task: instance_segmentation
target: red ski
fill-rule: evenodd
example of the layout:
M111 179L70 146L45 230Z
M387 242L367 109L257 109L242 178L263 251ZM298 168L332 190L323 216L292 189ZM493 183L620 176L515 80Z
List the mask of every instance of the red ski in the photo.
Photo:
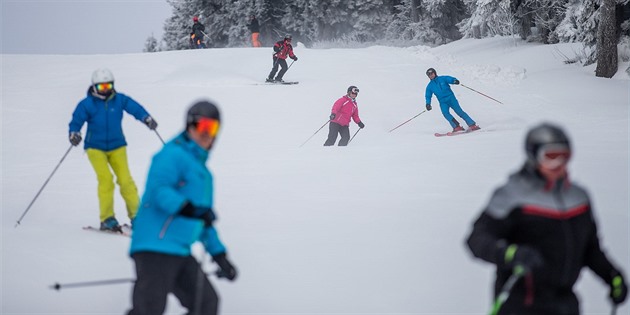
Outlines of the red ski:
M453 136L470 133L476 131L481 130L479 129L474 130L472 129L465 129L467 130L460 131L441 133L435 133L434 135L437 137L449 136Z

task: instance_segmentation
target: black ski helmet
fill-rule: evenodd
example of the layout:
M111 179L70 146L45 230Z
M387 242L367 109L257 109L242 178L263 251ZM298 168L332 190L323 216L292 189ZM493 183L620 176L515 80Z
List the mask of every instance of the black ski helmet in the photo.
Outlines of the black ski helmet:
M528 131L525 143L525 148L528 160L536 165L538 164L537 159L538 152L541 147L545 145L552 144L566 145L569 150L571 150L570 142L565 132L558 126L548 123L543 123L534 127Z
M352 85L348 87L347 92L348 93L357 91L355 92L358 93L359 91L358 87L357 87L353 85Z
M430 68L426 70L426 75L428 76L432 73L437 75L437 73L435 69L434 68Z
M284 40L292 40L292 35L291 34L287 34L286 36L285 34Z
M220 114L219 110L217 106L211 102L207 100L202 100L193 104L189 109L187 113L186 124L186 128L197 123L200 118L206 118L215 119L220 121Z

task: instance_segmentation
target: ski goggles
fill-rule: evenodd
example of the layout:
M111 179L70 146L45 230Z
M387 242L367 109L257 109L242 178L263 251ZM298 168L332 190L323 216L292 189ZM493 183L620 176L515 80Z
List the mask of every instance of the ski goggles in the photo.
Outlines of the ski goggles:
M350 92L350 93L357 94L359 93L359 89L355 87L356 88L352 88Z
M569 148L566 144L549 144L541 147L538 151L537 156L537 160L539 164L547 168L554 169L566 164L567 164L571 156L571 152Z
M205 133L212 137L214 137L217 135L220 125L219 121L215 119L205 118L200 118L196 123L196 128L197 132L201 133Z
M99 83L95 85L96 88L98 92L107 91L113 89L113 84L112 82L108 82L106 83Z

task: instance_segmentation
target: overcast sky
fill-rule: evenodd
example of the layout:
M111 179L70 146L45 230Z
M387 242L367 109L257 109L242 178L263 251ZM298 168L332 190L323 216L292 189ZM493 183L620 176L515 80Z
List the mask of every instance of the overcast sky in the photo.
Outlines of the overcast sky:
M152 33L158 40L162 38L164 21L171 15L171 8L165 0L0 0L1 20L1 40L0 51L4 54L92 54L137 53L142 52L146 40Z

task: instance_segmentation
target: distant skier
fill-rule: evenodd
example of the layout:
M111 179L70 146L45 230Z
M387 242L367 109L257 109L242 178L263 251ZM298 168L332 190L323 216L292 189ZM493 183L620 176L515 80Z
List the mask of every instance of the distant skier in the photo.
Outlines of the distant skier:
M262 46L260 41L259 40L260 30L260 26L258 21L255 15L251 15L248 27L251 33L251 39L253 48L254 47L260 47Z
M219 268L217 275L232 281L237 277L237 271L228 258L225 247L219 239L215 221L213 176L206 165L211 149L216 141L220 127L220 114L218 108L211 102L203 100L192 105L188 110L184 131L167 143L153 157L146 181L146 187L133 229L130 248L130 254L134 261L137 279L134 286L132 299L133 307L127 315L158 315L164 313L169 293L173 294L188 311L187 314L217 315L219 297L199 264L191 254L193 243L200 242L211 256Z
M204 42L204 36L205 26L200 22L199 21L199 17L195 16L193 18L193 22L192 29L190 37L191 37L191 44L193 49L206 48L206 46Z
M114 77L111 71L107 69L98 69L92 73L92 83L87 92L87 97L78 103L72 115L72 119L69 124L69 142L75 146L79 145L82 139L80 131L87 121L86 139L84 145L88 158L97 176L100 214L100 229L121 232L121 228L115 216L114 207L114 179L109 168L116 174L116 182L120 187L120 192L126 204L127 214L130 220L134 221L139 203L139 198L137 188L129 170L127 158L126 143L122 128L123 111L131 114L138 120L143 122L152 130L157 129L157 123L141 105L131 98L124 94L116 92L114 88Z
M335 144L338 133L342 136L337 146L346 146L350 139L349 125L351 118L361 129L365 127L359 116L358 107L356 99L360 90L355 86L350 86L347 90L347 94L343 96L334 103L331 111L328 137L323 146L331 146Z
M273 48L275 53L273 55L273 67L267 78L266 82L284 82L283 77L288 69L286 58L289 57L295 61L299 58L294 54L292 44L291 46L292 36L290 35L286 35L283 40L276 42ZM279 64L282 68L276 77L274 77L278 69Z
M426 73L430 80L426 88L425 94L427 111L432 110L431 101L432 95L435 94L440 104L441 112L446 120L448 121L453 129L453 132L464 131L464 128L460 126L459 122L451 115L450 110L451 109L459 116L465 120L471 131L478 130L480 129L475 122L467 113L463 111L450 87L450 84L460 84L459 80L451 76L438 76L434 68L429 68Z
M510 176L507 183L495 190L488 204L475 222L467 243L474 256L496 265L495 298L513 272L524 273L524 278L519 280L509 292L509 297L501 307L499 314L544 315L579 314L579 303L573 289L583 267L588 267L609 286L611 299L614 304L621 304L627 297L627 285L620 270L613 266L601 248L591 201L586 191L581 187L569 181L567 165L572 155L570 142L564 131L557 126L545 123L530 129L525 142L526 160L521 170Z

